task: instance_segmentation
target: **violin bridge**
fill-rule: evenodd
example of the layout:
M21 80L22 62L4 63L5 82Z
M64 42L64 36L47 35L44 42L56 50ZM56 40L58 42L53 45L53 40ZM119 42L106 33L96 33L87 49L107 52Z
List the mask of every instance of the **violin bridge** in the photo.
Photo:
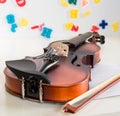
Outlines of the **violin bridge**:
M53 49L53 53L51 54L54 54L58 56L63 56L67 57L68 55L69 49L68 45L65 44L61 42L55 42L51 44L51 48Z

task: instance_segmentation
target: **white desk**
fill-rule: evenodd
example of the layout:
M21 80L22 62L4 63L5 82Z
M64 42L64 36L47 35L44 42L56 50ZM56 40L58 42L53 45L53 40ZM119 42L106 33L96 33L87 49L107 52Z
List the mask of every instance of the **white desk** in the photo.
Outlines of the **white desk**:
M10 94L5 91L4 82L5 82L4 77L4 75L2 71L4 68L4 62L0 62L1 67L0 82L0 115L3 116L50 116L48 115L55 116L94 116L119 116L120 114L120 96L111 97L102 99L98 99L94 100L91 102L81 110L78 112L74 114L66 113L61 112L61 108L63 105L64 104L52 103L46 103L46 102L41 104L33 102L27 101L28 100L23 100ZM101 63L109 65L109 64L120 65L120 38L106 38L106 44L101 47L102 48L101 53ZM98 73L103 73L99 71Z

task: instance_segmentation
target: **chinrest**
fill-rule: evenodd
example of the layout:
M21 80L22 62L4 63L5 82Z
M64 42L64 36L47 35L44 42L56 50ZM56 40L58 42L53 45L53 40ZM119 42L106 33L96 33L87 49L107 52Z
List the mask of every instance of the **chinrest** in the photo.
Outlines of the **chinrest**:
M24 77L25 78L34 77L38 79L38 80L42 80L44 82L42 83L46 83L49 84L50 82L48 79L46 74L41 72L39 72L37 71L35 62L31 60L26 59L22 59L20 60L6 61L6 66L20 79L22 79Z

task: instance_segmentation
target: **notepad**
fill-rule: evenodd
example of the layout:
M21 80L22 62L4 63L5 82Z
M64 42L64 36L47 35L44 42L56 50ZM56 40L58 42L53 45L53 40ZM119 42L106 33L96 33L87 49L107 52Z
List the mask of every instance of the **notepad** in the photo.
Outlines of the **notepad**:
M117 74L120 73L120 65L114 64L108 64L98 63L91 71L91 79L92 79L89 84L90 89L94 87L108 79ZM98 99L103 98L116 96L120 95L120 82L119 82L113 86L101 94L97 97L95 98Z

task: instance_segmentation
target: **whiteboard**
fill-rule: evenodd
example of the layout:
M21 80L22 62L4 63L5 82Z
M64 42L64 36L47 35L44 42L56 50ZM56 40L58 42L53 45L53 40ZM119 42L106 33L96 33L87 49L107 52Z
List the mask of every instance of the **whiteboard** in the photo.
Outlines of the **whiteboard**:
M120 23L120 6L119 8L120 1L118 0L87 0L85 1L89 3L84 7L80 4L82 0L77 0L77 5L71 4L67 7L61 4L61 0L34 0L36 1L30 0L26 0L26 4L24 7L20 7L16 4L15 0L6 0L6 2L4 3L0 3L0 56L1 54L0 60L4 62L4 61L13 59L22 58L26 56L33 56L41 54L43 51L43 47L45 47L51 42L57 40L64 39L68 39L73 37L80 33L85 33L83 32L91 31L92 26L95 25L99 28L98 32L106 36L106 38L113 37L113 39L116 38L120 37L120 32L119 28L116 32L113 31L112 24L116 22ZM41 29L32 29L30 28L34 26L44 24L44 28L45 27L52 29L52 32L49 38L42 36L41 35L42 31L39 30ZM16 27L16 32L12 32L10 29L11 24L8 24L6 18L8 14L13 14L15 18L15 23L18 25L17 29ZM79 27L79 30L75 32L76 31L67 30L65 24L72 22L74 25ZM71 18L70 15L70 10L72 10L73 9L77 9L79 13L77 18ZM28 25L26 26L19 26L20 21L23 17L24 18L28 21ZM102 29L99 25L103 19L104 20L109 24L104 28L106 29ZM90 11L90 15L86 16L83 16L83 13L87 12ZM95 3L95 1L99 1L99 3ZM65 0L63 0L67 2L69 1Z

